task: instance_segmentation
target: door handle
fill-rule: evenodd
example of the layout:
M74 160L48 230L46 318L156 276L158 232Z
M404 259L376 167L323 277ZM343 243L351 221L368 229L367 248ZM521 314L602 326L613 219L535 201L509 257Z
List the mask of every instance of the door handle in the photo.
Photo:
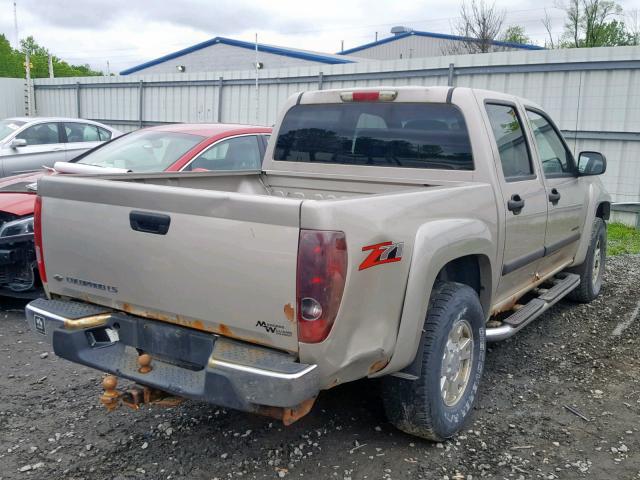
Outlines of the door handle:
M514 194L508 202L507 204L508 210L513 212L514 215L518 215L524 207L525 203L524 199L521 198L519 194Z
M556 188L553 188L549 194L548 196L549 200L553 205L557 205L561 197L561 195Z
M131 211L129 216L130 220L130 225L133 230L145 233L149 233L163 235L167 233L169 228L171 219L169 215L160 214L148 212L135 211Z

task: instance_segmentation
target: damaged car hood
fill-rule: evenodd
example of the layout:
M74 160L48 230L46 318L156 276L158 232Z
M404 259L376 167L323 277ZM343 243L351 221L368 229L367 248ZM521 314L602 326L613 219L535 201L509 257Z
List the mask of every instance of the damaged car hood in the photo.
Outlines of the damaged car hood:
M33 214L36 195L35 189L29 187L37 182L38 179L45 175L50 175L49 171L40 171L36 172L13 176L0 180L0 211L10 213L19 216Z

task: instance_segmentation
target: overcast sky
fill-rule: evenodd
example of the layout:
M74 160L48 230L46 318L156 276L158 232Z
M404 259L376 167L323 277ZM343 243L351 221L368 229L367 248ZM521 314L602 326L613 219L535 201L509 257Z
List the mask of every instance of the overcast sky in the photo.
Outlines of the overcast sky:
M19 37L32 35L55 55L71 63L88 64L106 72L108 60L113 73L171 52L217 36L253 41L257 32L258 42L334 53L339 51L343 39L345 50L374 40L376 31L381 39L387 36L393 25L405 25L413 29L452 34L452 27L458 16L459 2L443 0L399 1L365 0L272 0L268 1L236 0L182 0L176 1L146 0L15 0L17 4ZM515 24L523 26L530 37L538 44L544 45L545 31L541 21L546 9L553 18L556 36L562 32L564 12L555 7L557 0L496 0L496 5L507 12L505 26ZM13 6L14 0L0 0L0 31L14 43ZM620 4L626 9L639 9L640 0L620 0Z

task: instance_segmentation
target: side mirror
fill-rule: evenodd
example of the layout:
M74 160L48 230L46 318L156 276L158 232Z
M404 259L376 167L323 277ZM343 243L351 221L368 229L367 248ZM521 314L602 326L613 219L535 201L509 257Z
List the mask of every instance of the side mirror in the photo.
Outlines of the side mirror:
M24 147L27 146L27 141L24 139L18 138L16 138L11 141L10 146L12 149L16 149L20 147Z
M605 156L599 152L589 151L584 151L579 154L578 161L578 175L583 176L602 175L606 170L607 165Z

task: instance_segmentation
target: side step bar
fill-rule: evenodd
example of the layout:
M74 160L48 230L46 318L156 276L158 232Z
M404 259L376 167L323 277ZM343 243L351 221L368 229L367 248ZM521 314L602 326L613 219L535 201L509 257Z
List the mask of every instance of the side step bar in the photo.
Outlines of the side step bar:
M543 293L538 297L533 299L521 308L502 321L502 325L498 327L486 329L486 338L487 342L493 342L508 339L534 320L577 287L580 282L579 275L568 273L560 273L552 281L555 285Z

